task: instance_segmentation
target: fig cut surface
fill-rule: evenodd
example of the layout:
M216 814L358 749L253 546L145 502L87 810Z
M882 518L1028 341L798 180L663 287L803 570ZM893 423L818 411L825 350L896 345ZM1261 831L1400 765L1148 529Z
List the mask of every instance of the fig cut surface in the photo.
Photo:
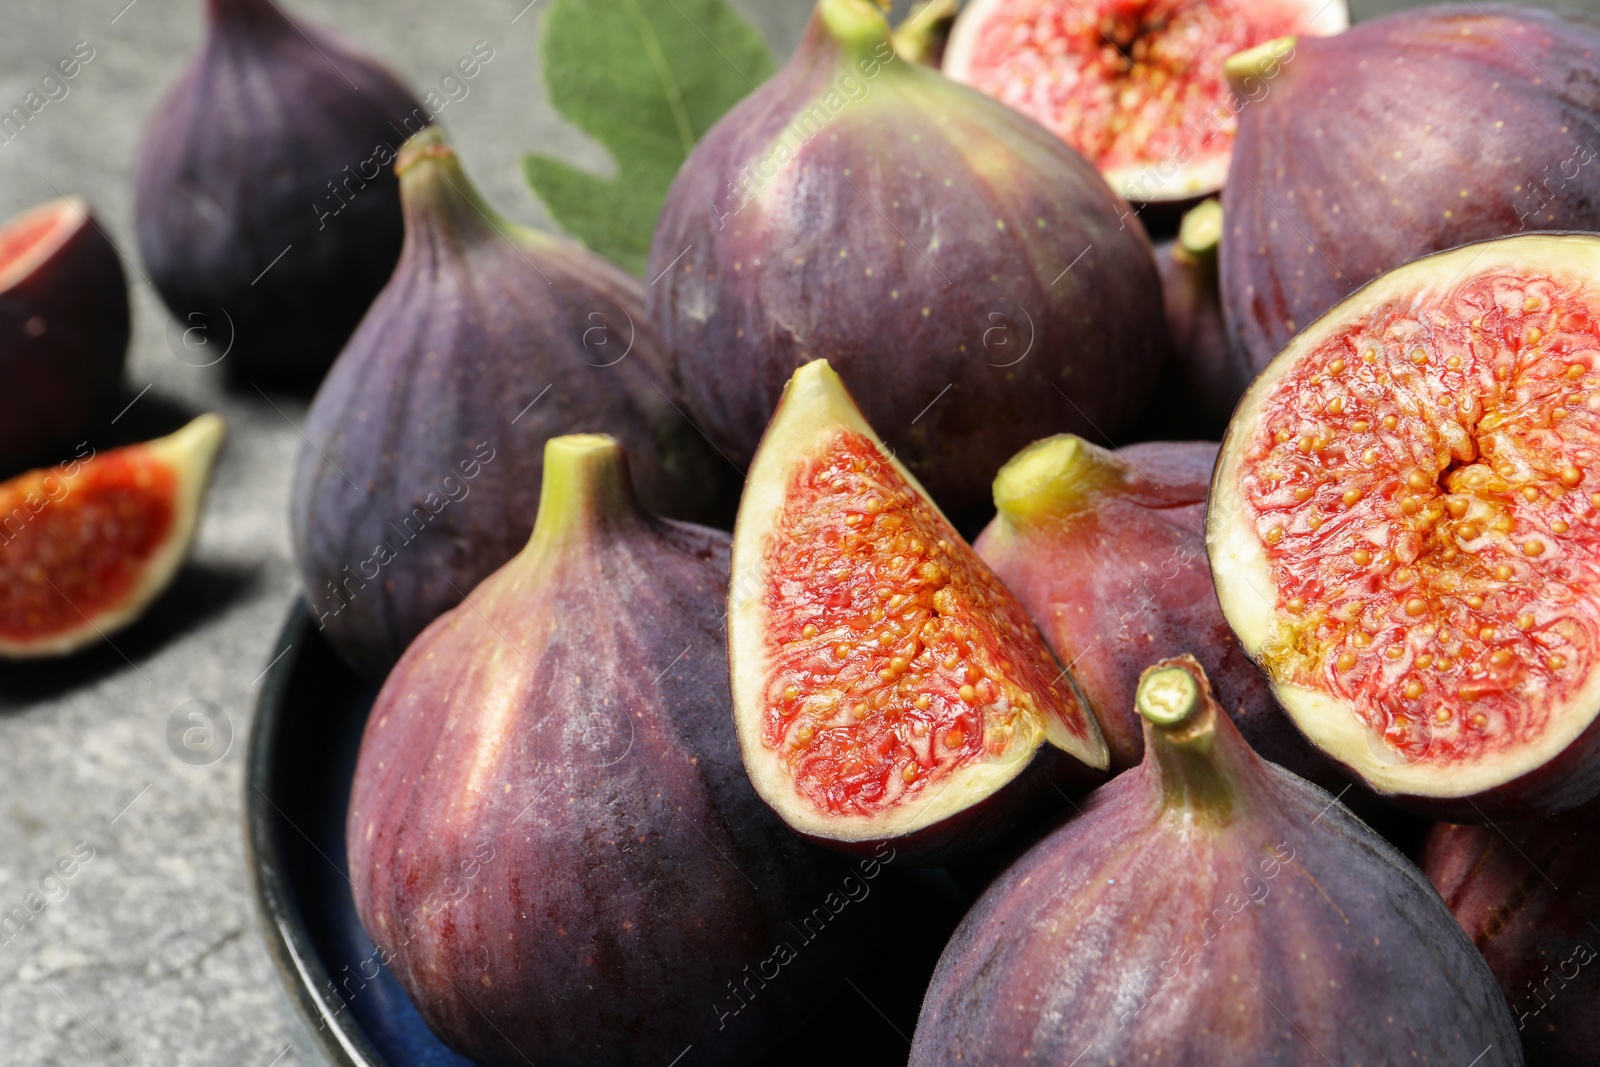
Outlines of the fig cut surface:
M803 366L791 380L751 468L735 533L729 635L736 718L747 768L758 791L797 831L828 841L869 841L917 833L985 799L1021 773L1044 741L1101 770L1109 758L1100 730L1021 605L981 561L872 431L825 360Z
M1600 237L1527 234L1436 254L1389 272L1340 304L1287 345L1245 394L1222 449L1208 514L1208 546L1221 604L1247 651L1265 668L1284 707L1313 742L1378 788L1464 822L1561 810L1600 792L1596 722L1600 692Z
M942 65L947 76L988 93L1041 123L1096 165L1112 187L1129 200L1149 202L1182 200L1218 191L1226 177L1236 125L1223 64L1232 55L1289 35L1332 35L1348 27L1345 0L1016 0L973 0L955 21Z
M133 622L168 585L185 558L196 530L202 497L225 432L221 418L204 414L170 436L18 475L0 485L0 516L5 516L0 539L0 658L20 659L68 654L95 642Z

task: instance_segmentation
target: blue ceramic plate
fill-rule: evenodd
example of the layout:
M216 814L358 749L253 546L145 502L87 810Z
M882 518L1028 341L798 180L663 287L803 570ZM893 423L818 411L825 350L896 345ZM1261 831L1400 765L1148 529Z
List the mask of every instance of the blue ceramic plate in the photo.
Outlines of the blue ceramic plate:
M297 601L272 652L280 656L264 678L249 745L245 804L247 848L256 900L270 954L295 1012L317 1054L335 1067L475 1067L434 1038L390 972L379 965L376 950L357 919L346 865L344 820L361 734L378 686L360 679L321 637ZM896 906L882 910L875 961L839 984L838 994L814 1022L759 1067L876 1067L904 1063L923 990L940 950L971 899L945 871L911 871L892 876Z

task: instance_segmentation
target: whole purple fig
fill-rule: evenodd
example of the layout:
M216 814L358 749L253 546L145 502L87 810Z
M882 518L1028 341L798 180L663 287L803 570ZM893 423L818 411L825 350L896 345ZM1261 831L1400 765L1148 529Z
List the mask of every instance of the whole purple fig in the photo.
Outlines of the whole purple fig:
M779 73L724 117L693 150L670 191L654 238L649 267L651 310L679 363L693 415L734 463L748 463L790 374L813 359L827 358L897 455L957 522L987 508L988 483L1005 459L1031 440L1059 431L1115 433L1138 411L1166 349L1160 286L1150 244L1130 210L1088 163L1042 126L1004 105L895 54L883 16L869 0L820 0L796 54Z
M1185 655L1147 669L1138 687L1137 706L1146 721L1144 762L1094 793L1082 814L1039 844L1000 877L969 913L945 950L923 1005L910 1056L911 1067L1034 1063L1092 1065L1160 1063L1309 1067L1327 1065L1521 1065L1516 1030L1494 978L1423 875L1326 792L1253 754L1215 700L1197 662Z
M556 434L592 430L613 433L630 448L640 497L651 510L682 519L716 518L720 492L734 494L736 472L710 449L676 407L637 280L568 241L505 222L480 198L435 126L405 144L398 162L407 236L400 263L315 396L307 421L290 501L295 553L312 613L331 641L352 663L380 677L419 632L525 544L538 506L544 442Z
M34 207L0 226L0 379L7 387L0 407L0 477L18 472L32 462L45 463L59 458L52 451L75 445L112 398L121 382L129 336L129 310L125 278L119 255L81 199L61 198Z
M1220 259L1224 312L1233 340L1258 373L1294 335L1379 274L1430 253L1522 231L1600 229L1600 163L1592 140L1600 114L1600 80L1595 77L1600 28L1534 8L1472 3L1423 7L1366 22L1336 36L1274 42L1228 60L1229 74L1252 100L1243 109L1223 203L1226 228Z
M278 384L313 383L327 368L394 267L403 238L398 193L391 167L398 145L428 122L430 114L385 67L319 28L288 19L275 0L206 0L206 32L199 51L153 112L139 150L135 196L137 239L147 272L188 338L205 336L207 362L225 352L228 371L241 378Z
M867 943L859 934L874 879L895 856L890 849L844 867L792 834L759 799L745 774L733 727L723 624L729 569L729 537L718 531L655 519L635 505L622 448L609 437L577 434L548 442L537 525L526 548L420 636L388 678L369 715L354 779L346 831L352 885L361 922L435 1034L480 1064L665 1067L692 1045L696 1064L748 1064L842 984Z
M1511 1005L1529 1062L1545 1067L1588 1067L1600 1042L1600 891L1600 855L1592 846L1600 800L1540 821L1478 826L1435 824L1424 849L1422 867L1488 963Z

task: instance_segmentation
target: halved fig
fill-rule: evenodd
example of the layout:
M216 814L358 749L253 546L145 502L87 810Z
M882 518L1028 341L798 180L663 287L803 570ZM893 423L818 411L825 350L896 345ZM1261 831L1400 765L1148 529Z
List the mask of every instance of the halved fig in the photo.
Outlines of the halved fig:
M944 73L1000 99L1040 122L1093 162L1117 191L1130 200L1144 202L1184 200L1218 191L1227 175L1239 107L1224 77L1223 61L1233 54L1288 35L1338 34L1349 25L1345 0L1025 0L973 0L956 19L944 55Z
M994 480L996 517L975 542L975 549L1028 610L1059 660L1070 665L1079 689L1102 728L1116 771L1137 765L1144 754L1143 724L1133 700L1141 673L1155 659L1192 651L1215 681L1220 701L1256 752L1303 775L1329 785L1337 778L1278 707L1264 678L1241 649L1218 604L1206 558L1204 538L1205 501L1218 447L1208 442L1150 442L1111 452L1070 434L1040 440L1014 457Z
M196 531L202 499L226 428L220 416L205 414L167 437L21 474L0 486L0 658L19 659L63 655L84 647L134 622L172 580L187 554Z
M1208 547L1220 603L1245 648L1267 672L1280 701L1309 739L1381 792L1456 822L1540 815L1572 807L1600 793L1600 371L1600 238L1590 235L1526 235L1477 244L1423 258L1383 275L1302 332L1274 359L1243 398L1222 447L1208 513Z
M735 530L728 633L735 715L746 768L758 792L797 832L848 850L896 838L897 851L928 856L974 844L1058 780L1091 780L1109 761L1100 730L1023 608L965 542L911 474L883 446L826 360L815 360L794 372L750 468Z
M129 310L125 279L118 252L96 223L86 203L77 197L64 197L35 206L0 226L0 379L6 386L5 400L0 403L0 475L8 475L49 459L77 444L114 395L121 380L129 337Z

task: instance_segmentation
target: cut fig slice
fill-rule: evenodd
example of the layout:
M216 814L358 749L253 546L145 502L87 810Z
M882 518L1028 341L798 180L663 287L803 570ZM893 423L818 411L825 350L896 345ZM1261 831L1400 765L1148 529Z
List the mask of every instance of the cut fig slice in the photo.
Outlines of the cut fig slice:
M999 805L984 804L1038 762L1028 784L1058 772L1087 780L1109 763L1101 731L1021 605L968 546L910 473L885 448L825 359L794 372L750 468L735 530L728 633L735 715L746 768L758 792L794 830L845 848L906 837L932 850L968 843L1032 792L1026 787ZM1034 760L1045 741L1070 759Z
M64 655L91 644L135 621L172 580L187 554L196 531L202 498L226 429L220 416L205 414L167 437L23 474L0 484L0 658L20 659Z
M1270 364L1243 398L1222 448L1208 512L1207 544L1221 606L1247 652L1266 670L1280 701L1310 740L1381 792L1456 822L1539 815L1576 806L1600 788L1600 390L1600 239L1590 235L1527 235L1491 241L1425 257L1381 276L1301 333Z
M1288 35L1331 35L1349 26L1345 0L996 0L973 0L956 19L944 54L943 69L948 76L986 92L1040 122L1093 162L1117 191L1135 202L1169 202L1211 194L1223 186L1234 141L1237 108L1222 67L1230 55Z

